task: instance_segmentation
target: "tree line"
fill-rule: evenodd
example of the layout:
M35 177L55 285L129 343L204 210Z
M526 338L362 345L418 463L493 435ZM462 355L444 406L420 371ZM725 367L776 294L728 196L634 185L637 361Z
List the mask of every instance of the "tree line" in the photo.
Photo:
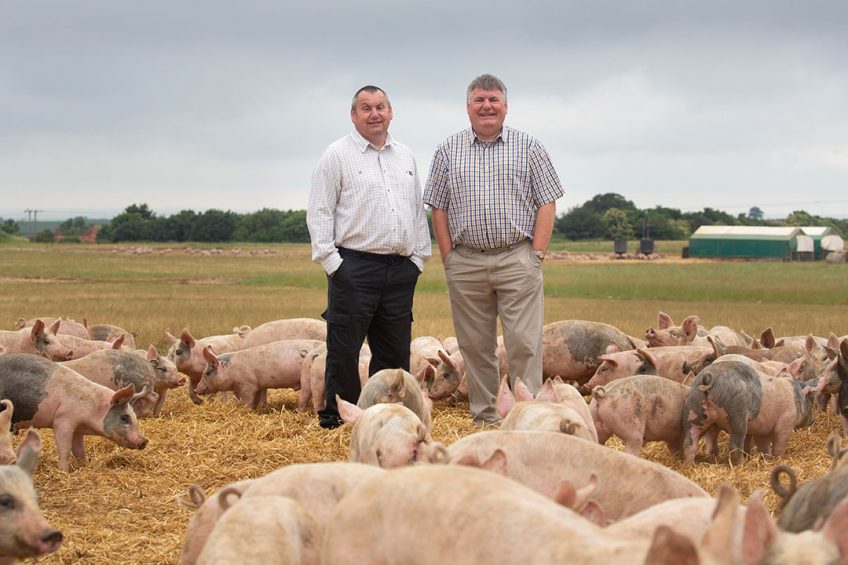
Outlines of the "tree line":
M752 207L747 214L732 215L709 207L697 212L682 212L677 209L659 206L641 210L631 201L616 193L598 194L580 206L570 208L556 218L554 238L573 240L598 240L639 239L646 236L658 240L685 240L701 225L802 226L829 226L842 237L848 239L848 219L815 216L804 211L794 211L783 220L765 220L759 207ZM244 214L216 209L210 209L200 213L188 209L169 216L159 216L145 204L133 204L99 228L97 242L155 241L160 242L250 242L267 243L282 242L305 243L310 241L305 210L281 210L265 208L258 211ZM90 227L83 216L63 221L58 230L66 240L74 241ZM15 234L20 230L14 221L0 219L0 233ZM34 237L36 241L53 242L55 234L48 229Z

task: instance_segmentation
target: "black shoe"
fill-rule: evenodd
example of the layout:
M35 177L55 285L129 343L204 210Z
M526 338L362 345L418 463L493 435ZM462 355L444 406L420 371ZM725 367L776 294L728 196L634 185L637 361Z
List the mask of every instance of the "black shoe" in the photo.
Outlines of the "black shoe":
M339 427L343 424L342 420L338 417L334 416L320 416L319 419L319 427L326 429L335 429Z

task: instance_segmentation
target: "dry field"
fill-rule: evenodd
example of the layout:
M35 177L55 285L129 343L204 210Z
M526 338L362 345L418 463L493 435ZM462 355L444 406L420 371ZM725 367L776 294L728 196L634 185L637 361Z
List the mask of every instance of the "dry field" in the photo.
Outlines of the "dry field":
M346 460L349 426L328 432L319 428L314 415L297 413L294 391L276 391L269 395L270 409L260 414L216 401L195 407L181 389L171 392L160 417L141 422L150 443L145 451L125 450L100 437L85 440L90 460L68 474L57 471L52 430L43 430L42 463L35 477L45 514L54 526L64 531L66 541L57 553L39 561L45 563L131 563L161 564L178 562L184 529L192 513L174 502L195 482L210 494L229 482L260 475L290 463ZM227 333L235 326L291 317L319 317L325 302L325 282L319 268L309 262L307 246L243 247L237 255L229 247L219 254L204 255L156 246L144 255L130 255L124 247L0 246L0 327L11 330L16 318L61 315L94 323L113 323L137 332L136 344L166 350L165 327L177 331L188 326L196 336ZM546 263L546 320L585 319L608 322L636 336L655 323L657 310L664 310L677 320L698 313L705 325L729 325L754 334L771 325L777 335L848 333L848 283L842 266L767 264L711 264L671 261L662 264L553 261ZM682 472L714 494L722 481L736 485L745 501L754 490L765 487L773 462L758 456L734 468L727 463L724 448L719 462L701 461L688 469L671 459L661 443L647 446L644 456ZM800 481L813 478L827 471L826 436L841 426L836 417L821 414L812 428L795 432L783 461L797 469ZM414 335L451 336L449 309L440 266L434 260L420 281L415 308ZM446 444L473 432L466 405L435 404L433 437ZM774 509L775 497L767 490L766 503Z

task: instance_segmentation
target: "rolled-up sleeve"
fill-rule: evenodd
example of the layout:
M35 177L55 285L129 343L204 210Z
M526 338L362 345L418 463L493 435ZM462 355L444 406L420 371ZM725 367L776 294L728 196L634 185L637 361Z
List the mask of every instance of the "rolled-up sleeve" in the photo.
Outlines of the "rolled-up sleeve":
M450 196L448 188L448 162L445 152L445 146L440 146L435 152L432 160L423 198L425 204L438 209L443 210L447 210L450 200Z
M554 201L563 196L564 190L560 180L545 148L540 142L534 141L530 148L529 155L529 166L531 173L533 197L535 204L537 208Z

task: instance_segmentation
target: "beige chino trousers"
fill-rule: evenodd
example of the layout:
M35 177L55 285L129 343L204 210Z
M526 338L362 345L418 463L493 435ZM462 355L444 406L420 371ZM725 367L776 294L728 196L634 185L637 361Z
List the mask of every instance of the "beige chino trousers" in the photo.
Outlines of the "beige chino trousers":
M497 340L497 319L500 318L508 360L508 372L511 385L518 376L534 394L542 387L542 359L543 291L542 262L533 252L529 239L504 250L481 252L461 245L454 248L448 255L444 265L454 328L467 373L471 415L476 423L491 423L499 420L495 407L500 378L496 352Z

